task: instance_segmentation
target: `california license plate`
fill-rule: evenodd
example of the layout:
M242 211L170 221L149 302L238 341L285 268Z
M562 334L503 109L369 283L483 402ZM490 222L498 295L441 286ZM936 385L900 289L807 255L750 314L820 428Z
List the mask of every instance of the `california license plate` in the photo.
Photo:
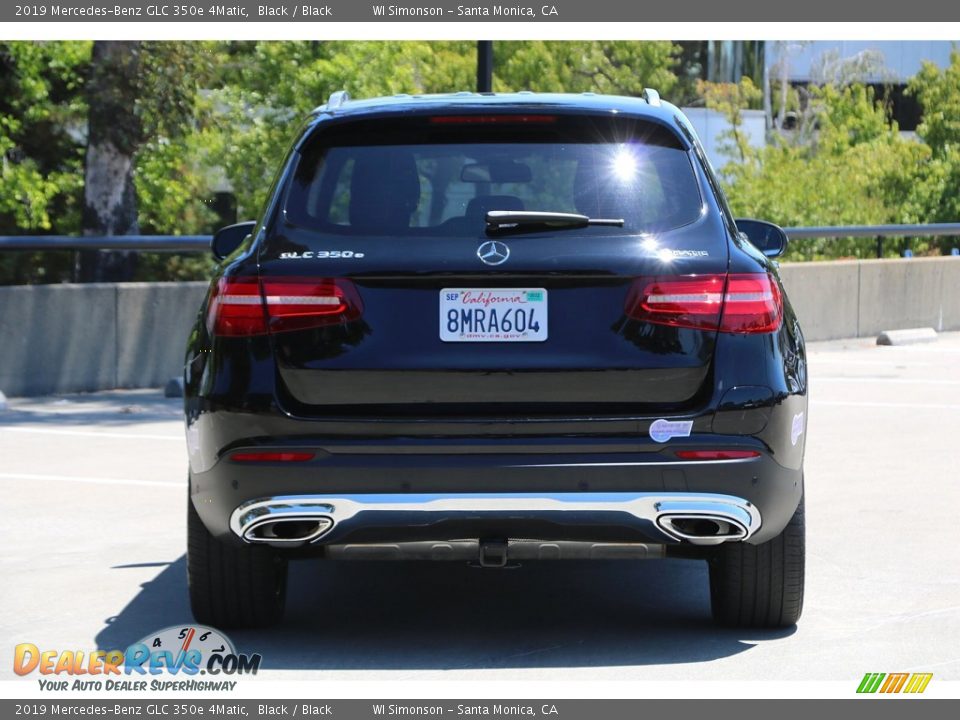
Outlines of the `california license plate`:
M548 339L548 306L547 291L542 288L445 288L440 291L440 340L447 342L542 342Z

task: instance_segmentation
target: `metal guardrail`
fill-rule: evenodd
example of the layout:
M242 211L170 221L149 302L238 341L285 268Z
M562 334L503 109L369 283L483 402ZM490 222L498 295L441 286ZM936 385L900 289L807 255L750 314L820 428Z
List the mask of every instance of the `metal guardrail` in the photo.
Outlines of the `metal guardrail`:
M960 236L960 223L942 223L938 224L869 225L804 227L783 228L791 239L832 238L863 237L929 237Z
M166 235L143 236L139 235L115 236L51 236L25 235L23 236L0 236L0 250L34 251L77 250L130 250L150 252L189 252L210 251L211 236L201 235L182 236Z
M960 236L960 223L940 223L938 224L923 224L840 226L801 227L784 228L789 238L795 240L821 238L876 238L876 258L884 258L884 238L899 237L939 237Z
M0 250L33 251L72 250L129 250L151 252L204 252L209 250L211 237L202 235L178 236L169 235L96 237L92 236L64 236L27 235L23 236L0 236ZM960 223L932 224L789 227L783 229L791 239L835 238L877 238L877 257L883 257L883 242L885 238L898 237L931 237L960 236Z

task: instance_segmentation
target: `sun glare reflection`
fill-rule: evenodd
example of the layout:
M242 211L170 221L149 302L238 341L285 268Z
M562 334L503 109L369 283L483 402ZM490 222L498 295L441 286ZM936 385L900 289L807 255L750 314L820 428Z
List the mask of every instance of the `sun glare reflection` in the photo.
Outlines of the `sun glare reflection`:
M637 174L638 164L637 158L635 152L630 148L626 146L621 146L617 150L612 162L612 169L614 174L617 179L624 182L633 180Z

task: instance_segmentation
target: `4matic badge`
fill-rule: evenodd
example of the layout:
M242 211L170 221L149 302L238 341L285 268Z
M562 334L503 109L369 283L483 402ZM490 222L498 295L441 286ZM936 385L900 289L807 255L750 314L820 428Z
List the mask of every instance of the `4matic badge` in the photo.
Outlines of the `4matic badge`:
M359 259L365 257L365 253L348 250L317 250L319 251L289 252L281 252L279 256L280 260L297 259Z
M661 260L666 260L682 258L709 257L709 252L705 250L673 249L671 248L662 248L657 253Z

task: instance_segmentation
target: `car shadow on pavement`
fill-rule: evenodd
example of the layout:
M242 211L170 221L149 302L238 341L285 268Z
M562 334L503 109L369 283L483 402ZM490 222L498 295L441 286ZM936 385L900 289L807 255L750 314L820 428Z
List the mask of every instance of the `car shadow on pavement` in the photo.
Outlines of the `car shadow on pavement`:
M228 632L241 652L262 654L264 670L357 670L591 667L705 662L746 652L758 641L785 637L796 631L739 631L715 628L710 619L706 563L680 560L532 563L513 569L478 569L461 564L304 561L291 564L286 617L280 625L265 630ZM157 575L96 635L98 649L122 648L166 626L193 622L187 599L185 561L182 556Z

